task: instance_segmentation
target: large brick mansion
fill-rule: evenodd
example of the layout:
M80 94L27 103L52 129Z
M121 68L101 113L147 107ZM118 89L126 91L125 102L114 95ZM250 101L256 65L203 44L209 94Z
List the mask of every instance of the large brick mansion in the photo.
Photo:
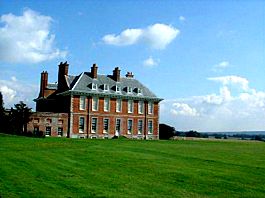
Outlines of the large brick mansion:
M75 138L111 138L114 136L125 136L129 138L146 139L158 139L159 131L159 103L162 99L157 97L146 87L137 80L136 80L131 72L128 72L125 77L121 77L120 70L117 66L111 75L99 75L97 65L93 64L90 72L83 72L77 76L73 76L68 74L69 63L59 63L58 82L52 84L48 83L48 72L41 72L40 94L36 100L36 111L31 117L28 127L29 131L36 132L40 131L44 132L46 136L65 136Z

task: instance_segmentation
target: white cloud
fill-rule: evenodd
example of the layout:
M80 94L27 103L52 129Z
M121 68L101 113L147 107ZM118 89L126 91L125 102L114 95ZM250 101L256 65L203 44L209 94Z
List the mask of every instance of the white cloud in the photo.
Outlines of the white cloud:
M179 16L179 21L184 22L186 19L184 16Z
M14 107L12 106L20 101L23 101L29 106L34 109L35 105L32 99L36 98L39 90L37 85L32 85L19 80L18 81L16 77L12 77L12 79L10 80L0 80L0 90L2 93L5 107L7 108ZM16 80L14 81L13 79L15 78Z
M158 63L159 60L154 60L150 55L150 57L143 61L143 65L147 67L151 68L159 64Z
M49 16L45 16L38 13L29 9L25 9L22 16L17 16L10 13L8 14L2 15L0 19L2 24L5 24L0 27L0 60L7 62L14 63L19 63L23 62L32 63L36 63L57 58L66 56L66 51L61 51L54 47L54 43L55 35L50 33L50 26L53 19Z
M182 103L175 102L177 103L173 103L172 107L174 108L171 109L171 113L175 115L190 116L198 116L197 110L196 109L191 107L188 104Z
M176 37L180 32L179 30L169 25L157 23L149 26L143 29L138 28L136 29L127 29L123 31L118 35L112 34L105 35L102 39L105 44L120 46L135 45L133 44L141 43L145 43L154 49L165 49L167 45L171 43Z
M249 87L249 83L247 79L239 76L224 76L220 77L208 78L212 81L220 82L219 93L213 93L205 95L179 99L169 100L165 100L161 102L161 116L160 118L161 122L165 122L174 126L178 130L190 130L192 129L200 131L231 131L254 130L264 130L265 128L264 124L265 116L265 91L258 91ZM237 86L239 90L235 91L227 85Z
M220 71L225 69L229 67L230 67L230 65L229 61L223 61L213 66L213 71Z
M249 85L247 84L249 84L248 80L242 77L232 75L230 76L215 77L211 77L207 79L209 80L219 82L223 84L224 85L239 85L240 87L241 88L246 91L247 90L249 89Z

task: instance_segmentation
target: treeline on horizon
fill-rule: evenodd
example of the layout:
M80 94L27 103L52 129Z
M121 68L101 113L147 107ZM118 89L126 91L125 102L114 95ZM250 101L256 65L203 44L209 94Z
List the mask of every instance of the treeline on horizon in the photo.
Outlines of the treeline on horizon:
M202 138L206 138L225 139L233 139L250 140L265 141L265 135L261 134L244 134L239 132L238 134L216 133L208 133L198 132L193 130L187 131L179 131L175 130L175 128L166 124L160 124L159 127L159 139L172 139L175 137L187 137Z

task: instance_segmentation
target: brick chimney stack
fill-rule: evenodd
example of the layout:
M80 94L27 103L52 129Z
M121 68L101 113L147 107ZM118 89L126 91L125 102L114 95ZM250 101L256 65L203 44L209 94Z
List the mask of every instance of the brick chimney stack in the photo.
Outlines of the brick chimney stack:
M65 86L65 75L68 75L68 71L69 65L67 62L67 61L64 63L61 62L58 66L59 66L58 75L58 90L63 90Z
M44 97L45 95L45 90L48 84L48 75L47 71L43 71L41 74L40 89L39 97Z
M98 78L97 77L97 72L98 68L96 64L95 62L91 68L91 77L94 79Z
M117 82L121 81L120 80L120 71L119 67L116 67L113 71L113 80L115 80Z
M133 78L134 76L132 72L127 72L126 77L129 78Z

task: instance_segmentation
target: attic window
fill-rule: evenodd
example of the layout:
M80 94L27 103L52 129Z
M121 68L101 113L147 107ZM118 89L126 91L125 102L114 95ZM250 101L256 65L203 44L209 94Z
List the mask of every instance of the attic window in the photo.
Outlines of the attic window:
M120 92L119 93L121 92L121 87L120 86L116 86L116 92Z
M104 84L104 91L108 91L109 89L109 85L108 84Z
M141 88L137 88L137 94L142 94L142 89Z
M132 87L127 87L127 93L132 93Z
M93 83L92 84L92 90L97 90L97 84Z

